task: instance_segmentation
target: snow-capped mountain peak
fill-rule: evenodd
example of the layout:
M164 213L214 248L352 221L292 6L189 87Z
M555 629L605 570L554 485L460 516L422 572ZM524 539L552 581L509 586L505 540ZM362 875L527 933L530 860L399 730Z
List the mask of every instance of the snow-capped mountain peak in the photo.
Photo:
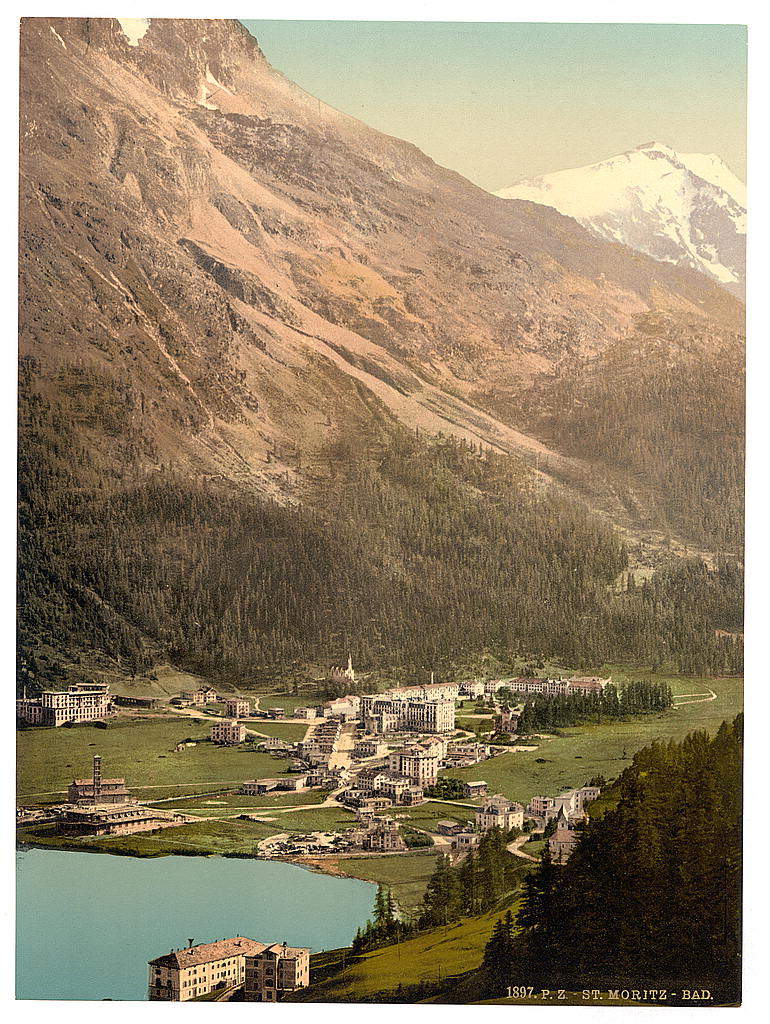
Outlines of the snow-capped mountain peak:
M505 199L523 199L554 207L604 238L622 243L660 260L682 264L706 273L738 292L743 289L745 278L746 187L717 154L679 153L663 143L654 141L595 164L524 180L495 194Z

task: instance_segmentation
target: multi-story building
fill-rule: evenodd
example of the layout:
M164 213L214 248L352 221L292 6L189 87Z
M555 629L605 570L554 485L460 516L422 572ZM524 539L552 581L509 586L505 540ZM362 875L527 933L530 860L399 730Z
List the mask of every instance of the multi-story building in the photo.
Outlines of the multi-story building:
M290 947L285 942L265 946L263 950L245 956L245 971L244 1000L249 1001L280 1001L286 993L309 985L310 973L310 948Z
M322 713L324 718L338 718L344 721L353 721L359 717L360 701L360 697L351 695L345 697L337 698L329 701L324 704Z
M225 715L229 718L234 719L248 717L251 713L251 705L248 699L238 698L228 698L225 702Z
M453 853L464 854L477 847L480 841L480 836L477 832L465 831L452 836L451 845Z
M126 787L124 778L103 779L101 773L101 759L99 755L95 755L93 759L93 773L91 779L76 779L71 782L68 788L68 802L72 804L84 805L121 804L128 802L132 797Z
M294 717L298 719L313 720L323 713L315 706L302 706L300 707L296 707L294 713Z
M38 698L23 698L16 700L17 717L31 724L57 727L69 722L80 722L100 720L111 714L111 701L108 684L75 684L62 691L52 690L42 691Z
M246 727L242 724L235 721L230 721L215 722L212 727L211 739L215 744L224 745L237 745L244 742L246 738Z
M437 778L440 760L438 752L415 745L395 751L388 756L388 764L390 771L394 772L424 786L434 784Z
M546 796L533 796L530 801L527 807L527 813L533 817L542 818L547 822L556 812L556 799Z
M401 730L406 730L424 733L434 733L451 732L455 727L455 703L453 699L441 698L434 699L406 698L385 694L362 696L360 703L360 719L368 732L378 734Z
M485 692L484 682L480 681L465 681L459 684L459 696L466 697L475 698L483 696Z
M477 781L469 781L464 783L464 796L469 799L473 799L487 796L488 792L488 784L482 780Z
M365 758L379 756L384 756L388 751L388 745L382 739L375 737L361 739L355 742L353 756L356 758Z
M485 832L493 828L497 827L507 831L516 828L522 829L524 816L524 807L519 803L510 800L500 794L496 794L487 800L482 807L477 810L475 815L477 831Z
M489 745L476 742L465 742L456 744L448 748L443 760L446 767L461 767L468 766L489 758L491 749Z
M58 830L63 834L85 836L110 835L123 835L155 830L166 827L183 824L190 820L184 814L158 810L131 803L126 803L118 805L69 807L63 810L59 818Z
M245 959L247 955L261 953L267 946L263 943L240 936L211 943L192 945L185 949L174 950L149 962L148 999L155 1001L186 1001L214 990L242 986L245 980Z
M193 691L181 693L182 699L196 706L200 706L216 702L219 697L213 687L205 685Z
M567 818L570 822L578 820L584 816L584 808L587 803L598 798L601 792L600 787L590 785L562 793L555 801L555 813L558 813L559 809L563 808Z
M350 835L352 842L357 846L367 851L388 852L407 849L406 845L399 833L397 824L388 816L373 816L365 823L365 827L353 831Z
M567 692L570 693L578 692L586 694L592 693L601 694L608 684L612 683L612 678L608 677L604 679L597 677L582 677L574 676L567 680Z

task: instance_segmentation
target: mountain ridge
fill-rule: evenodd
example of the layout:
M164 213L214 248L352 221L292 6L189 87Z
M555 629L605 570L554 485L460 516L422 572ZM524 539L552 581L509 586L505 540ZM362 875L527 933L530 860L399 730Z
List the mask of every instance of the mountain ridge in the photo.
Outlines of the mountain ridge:
M660 142L651 142L593 164L526 179L494 193L504 199L525 199L558 209L605 239L619 241L659 260L690 266L711 276L740 296L745 292L746 187L716 154L683 154Z
M360 557L336 583L347 625L319 616L325 638L345 634L345 646L367 627L353 612L370 601L381 632L412 651L408 625L392 610L407 591L412 623L432 598L425 589L420 560L428 558L443 591L478 558L488 583L501 591L494 620L508 637L499 544L513 546L506 562L537 580L525 539L499 520L501 501L526 511L531 533L558 565L558 539L590 510L596 517L574 557L587 588L605 587L623 564L616 529L646 573L663 556L734 551L736 532L723 529L736 507L736 467L721 454L740 448L739 425L676 419L683 366L704 377L697 401L740 400L744 308L740 302L699 272L656 261L598 237L551 208L496 198L404 143L322 105L270 67L256 42L237 22L154 19L134 46L114 19L25 19L21 32L20 326L22 426L30 636L56 628L57 643L69 644L99 620L99 634L135 653L147 637L187 663L233 646L243 668L254 636L233 626L225 641L216 632L219 620L244 624L253 596L244 589L237 564L226 581L196 531L179 535L179 521L199 510L201 538L223 535L222 565L232 544L262 596L258 608L280 607L276 636L260 642L271 658L296 657L301 635L281 636L300 599L278 584L297 575L281 554L320 546L334 568L336 487L346 511L345 538ZM621 445L576 448L554 425L566 400L571 415L590 399L602 431L612 433L597 383L602 377L656 427ZM700 477L681 488L682 451L701 470L716 462L720 483L708 501L709 518L681 514L704 490ZM248 565L250 522L275 523L276 573ZM391 551L376 509L398 507L397 493L427 537L404 534ZM457 615L457 637L471 629L486 643L478 574L467 581L468 609ZM446 530L437 537L424 482L436 478L435 494L453 494ZM469 553L449 556L449 536L463 535L461 495L480 504L479 518L466 530ZM202 596L170 588L150 559L174 566L173 577L195 579ZM420 467L382 477L389 450L405 448ZM147 540L148 492L156 496L159 537ZM551 585L565 587L575 616L579 602L560 565ZM107 552L115 548L115 568L93 565L93 551ZM711 431L710 463L697 453L703 431ZM633 382L642 371L647 382L642 400L634 398ZM545 613L528 613L527 637ZM62 623L68 599L79 611ZM560 638L558 614L548 635ZM42 580L39 565L56 565Z

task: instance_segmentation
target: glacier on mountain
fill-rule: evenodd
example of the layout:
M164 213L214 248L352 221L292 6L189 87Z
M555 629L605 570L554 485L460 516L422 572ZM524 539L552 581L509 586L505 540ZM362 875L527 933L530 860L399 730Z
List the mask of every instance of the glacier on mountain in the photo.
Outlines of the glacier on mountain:
M624 244L660 260L685 265L708 274L739 293L745 283L746 187L717 154L679 153L664 144L653 142L598 163L525 180L494 193L502 198L526 200L553 207L604 238Z

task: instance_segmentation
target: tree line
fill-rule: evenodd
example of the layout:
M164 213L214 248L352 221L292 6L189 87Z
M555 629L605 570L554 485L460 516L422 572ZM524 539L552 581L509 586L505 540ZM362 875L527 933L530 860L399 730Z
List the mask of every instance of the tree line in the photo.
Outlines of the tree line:
M362 670L392 674L402 682L424 681L432 669L445 676L489 655L501 666L551 657L580 668L627 658L693 673L740 671L741 640L715 633L739 625L742 576L733 562L709 570L701 563L670 569L639 586L616 592L616 582L627 569L627 553L618 537L581 507L552 491L540 489L519 461L452 438L426 438L393 424L329 445L307 485L302 506L286 506L221 480L192 480L167 473L141 477L116 467L112 476L96 472L91 452L80 443L67 409L58 408L39 386L37 370L28 367L20 383L18 584L20 679L34 687L52 682L62 663L97 654L128 674L144 672L161 659L212 679L227 678L245 688L279 680L317 678L317 666L344 663L349 651Z
M538 694L525 700L518 722L517 732L523 735L590 722L621 719L632 716L667 711L673 704L671 687L664 683L653 681L631 681L622 687L619 694L615 685L609 682L602 693L550 695Z
M637 753L630 765L596 805L567 864L555 866L545 850L539 867L527 876L513 932L510 921L501 920L487 948L479 981L486 997L502 993L519 978L540 988L641 988L643 978L667 988L710 988L716 1004L740 999L741 924L743 715L729 723L724 722L713 737L703 731L693 732L680 742L655 742Z

